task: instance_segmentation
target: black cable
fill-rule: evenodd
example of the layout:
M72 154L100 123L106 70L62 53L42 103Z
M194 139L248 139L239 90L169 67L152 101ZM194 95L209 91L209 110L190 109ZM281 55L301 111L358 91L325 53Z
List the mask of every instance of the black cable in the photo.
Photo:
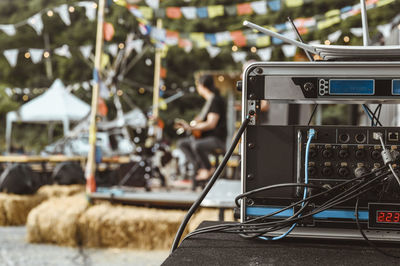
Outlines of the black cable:
M377 125L382 126L381 122L379 120L374 114L370 108L365 104L363 104L363 105L371 116L373 118L371 119L373 124L375 120L377 123Z
M178 246L180 240L185 229L187 224L192 216L198 208L203 200L206 196L216 181L219 177L223 169L224 168L233 152L249 122L251 118L247 117L242 123L228 151L225 155L220 165L219 165L209 181L199 197L193 204L185 216L175 236L171 250L171 254Z
M317 109L318 105L319 104L315 104L313 109L311 115L307 124L309 126Z
M218 231L234 233L243 233L247 226L256 227L267 226L272 225L279 226L279 224L286 224L284 227L287 227L287 223L288 224L293 223L318 213L359 196L369 191L374 188L374 185L364 190L359 192L362 188L369 185L373 183L379 179L385 177L391 173L389 172L383 174L378 176L362 185L362 186L342 197L331 203L327 205L322 205L316 209L311 212L300 217L296 217L292 219L288 219L284 220L270 222L254 224L244 224L247 222L236 224L211 226L206 228L202 228L195 231L187 235L185 239L198 234ZM273 215L272 213L261 217L255 219L264 218ZM296 205L304 201L303 200L292 204ZM309 200L312 197L306 198L305 200ZM355 192L358 192L357 194L353 195ZM236 230L235 227L240 227ZM378 173L376 171L372 173ZM264 230L272 231L268 229ZM252 222L255 220L253 218ZM321 192L324 194L325 192ZM358 186L359 184L355 185Z
M390 254L379 247L367 237L360 224L359 219L358 211L359 209L359 199L358 197L355 206L355 213L356 223L360 233L366 242L372 247L379 252L389 257L400 259L400 256L396 255Z
M198 229L195 231L209 230L211 229L220 230L231 227L241 225L246 225L275 215L281 212L291 208L304 202L309 200L314 199L327 194L350 183L362 178L365 178L382 170L387 166L383 166L372 172L368 173L361 176L349 180L335 186L327 190L314 195L308 197L272 213L266 215L251 219L242 223L237 224L221 225L216 225ZM239 195L235 198L235 202L238 207L240 207L239 200L240 199L253 193L264 191L271 189L276 188L287 186L300 186L305 184L303 183L289 183L283 186L279 186L280 184L263 187L255 190L249 191L245 193ZM189 237L193 232L188 235Z

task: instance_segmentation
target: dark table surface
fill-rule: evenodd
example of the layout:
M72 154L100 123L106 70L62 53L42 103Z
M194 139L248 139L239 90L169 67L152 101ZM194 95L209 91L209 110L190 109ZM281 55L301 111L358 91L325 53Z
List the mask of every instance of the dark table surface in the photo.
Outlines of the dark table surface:
M217 233L208 233L197 235L183 241L178 249L177 249L164 261L163 266L194 265L307 265L400 265L400 259L395 259L384 255L378 252L363 241L347 241L296 239L288 238L278 241L246 240L235 234ZM394 244L390 245L386 244L384 247L385 251L400 256L400 244ZM202 227L217 224L222 222L204 222L199 226Z

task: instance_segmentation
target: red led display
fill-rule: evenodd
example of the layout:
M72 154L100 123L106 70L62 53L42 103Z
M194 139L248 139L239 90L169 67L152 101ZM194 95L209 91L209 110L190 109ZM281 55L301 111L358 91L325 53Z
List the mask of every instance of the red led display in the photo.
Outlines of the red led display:
M379 210L375 213L377 213L376 218L376 222L379 223L399 223L400 225L400 211L383 211Z

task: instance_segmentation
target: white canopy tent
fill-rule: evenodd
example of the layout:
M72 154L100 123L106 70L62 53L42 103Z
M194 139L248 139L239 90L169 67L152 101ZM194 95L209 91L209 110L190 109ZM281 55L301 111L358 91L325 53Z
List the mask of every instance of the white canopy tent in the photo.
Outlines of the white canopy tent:
M70 121L78 121L85 117L90 111L90 106L86 103L67 91L61 80L57 79L46 92L23 105L18 110L7 113L6 122L7 120L6 129L6 136L7 152L9 152L11 141L12 124L15 122L40 123L59 122L63 123L64 135L68 135Z

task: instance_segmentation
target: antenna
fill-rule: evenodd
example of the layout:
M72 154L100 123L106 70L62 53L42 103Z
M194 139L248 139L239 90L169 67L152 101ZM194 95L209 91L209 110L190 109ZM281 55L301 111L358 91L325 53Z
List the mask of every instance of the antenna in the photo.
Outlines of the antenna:
M368 24L367 17L367 13L365 0L360 0L361 11L361 15L363 32L363 46L369 46L370 41L369 34Z

